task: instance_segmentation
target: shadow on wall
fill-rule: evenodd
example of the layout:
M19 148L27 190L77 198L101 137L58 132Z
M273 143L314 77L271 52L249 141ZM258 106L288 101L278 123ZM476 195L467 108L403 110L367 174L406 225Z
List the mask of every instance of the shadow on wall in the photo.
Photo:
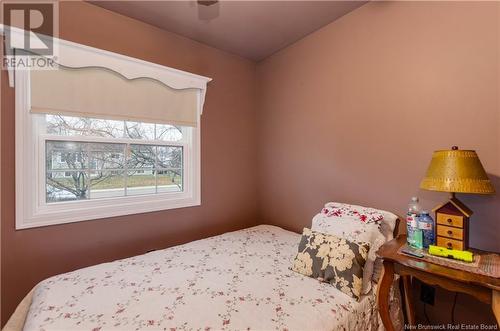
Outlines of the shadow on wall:
M491 195L469 194L457 194L457 198L467 205L473 212L470 222L470 228L469 241L471 247L489 251L500 252L500 239L498 235L500 232L500 177L489 173L488 175L497 193ZM421 203L424 209L432 210L435 206L441 202L445 202L449 195L444 192L436 192L420 190Z
M470 224L470 243L472 247L496 252L500 253L500 197L500 177L488 173L488 175L496 191L495 195L467 195L463 200L474 212Z
M419 300L421 284L420 280L415 280L416 285L413 287L413 291L417 322L426 325L446 325L450 323L455 325L457 330L463 329L460 324L481 326L481 324L487 326L492 326L496 325L496 320L490 305L481 302L469 295L455 292L451 292L436 286L435 299L434 305L426 304Z

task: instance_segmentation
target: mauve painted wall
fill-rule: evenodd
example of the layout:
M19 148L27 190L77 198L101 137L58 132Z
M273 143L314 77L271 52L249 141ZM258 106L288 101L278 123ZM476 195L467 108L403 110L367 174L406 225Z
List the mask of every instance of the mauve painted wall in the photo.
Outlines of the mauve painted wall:
M61 31L64 38L212 77L202 122L202 206L198 207L19 231L14 231L14 117L13 90L5 87L6 75L2 73L1 155L2 161L2 323L28 290L45 277L84 266L142 253L149 249L164 247L233 229L254 225L259 216L266 222L299 231L321 207L324 201L343 200L375 206L403 213L409 196L418 193L427 208L443 200L445 195L418 191L418 184L433 150L454 144L477 151L500 192L500 101L499 66L500 42L499 29L500 5L461 3L382 3L367 4L257 65L257 77L254 64L223 52L86 4L62 4ZM464 201L476 211L472 226L472 245L499 251L499 197L465 197ZM429 313L436 319L449 317L449 294L440 309ZM463 317L470 307L458 300L457 312ZM474 303L475 311L490 309ZM256 193L256 178L261 188Z
M214 78L209 86L202 121L202 205L198 207L112 218L107 220L90 221L18 231L14 231L14 166L14 90L7 87L7 75L2 71L2 137L1 141L2 165L2 229L2 317L3 325L24 295L38 282L49 276L86 266L143 253L151 249L161 248L249 226L256 225L256 139L254 103L255 98L255 64L252 62L85 3L67 2L60 5L60 30L62 38L99 48L108 50Z
M422 191L418 187L434 150L457 146L476 150L496 189L500 193L500 136L498 95L498 3L445 2L374 2L363 6L260 63L257 68L258 90L259 186L260 211L265 221L299 231L310 223L312 217L326 201L338 200L374 206L403 214L411 195L421 196L424 207L429 208L447 199L447 194ZM500 251L499 232L500 194L492 196L458 196L475 211L471 225L471 246Z
M471 246L500 252L500 182L499 35L500 3L448 2L371 2L301 40L260 63L257 68L258 90L259 205L262 221L297 231L310 225L312 216L328 201L343 201L378 207L403 214L411 196L417 194L427 209L448 198L446 194L421 191L418 187L434 150L457 146L476 150L498 193L494 196L458 196L475 211L471 224ZM495 323L489 308L461 295L457 305L457 321ZM437 308L429 313L434 321L449 321L453 295L438 291Z

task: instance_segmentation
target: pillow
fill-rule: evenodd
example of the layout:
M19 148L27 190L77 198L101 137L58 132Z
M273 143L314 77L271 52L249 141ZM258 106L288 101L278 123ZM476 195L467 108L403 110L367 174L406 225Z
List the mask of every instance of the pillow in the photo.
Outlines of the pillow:
M376 215L380 218L378 215L382 215L382 220L378 222L379 224L379 229L386 239L386 241L392 240L394 237L394 231L398 217L394 214L390 212L382 210L366 207L335 202L328 202L322 212L326 209L331 213L336 209L340 209L340 213L346 216L350 214L352 218L357 218L362 221L364 217L370 223L370 216L372 217ZM372 276L372 281L378 283L383 268L381 259L375 257ZM365 288L367 288L366 293L372 285L366 284ZM368 274L370 268L369 267L365 269ZM364 278L367 283L369 278ZM369 217L362 216L364 215L369 216ZM342 211L346 211L343 214Z
M369 247L369 243L361 243L351 242L343 238L333 235L329 235L320 233L304 228L301 240L298 249L298 253L293 263L292 270L299 273L331 284L344 293L359 300L362 292L363 268L366 262Z
M313 218L311 230L318 232L336 235L351 241L366 242L370 244L370 248L364 269L362 294L366 294L370 291L372 283L372 279L376 257L376 253L380 247L387 241L393 239L393 232L396 222L397 216L391 213L371 208L334 202L326 203L324 209ZM377 270L379 270L381 261L377 260Z
M366 223L371 223L373 222L378 224L382 233L386 238L387 241L392 240L396 222L398 217L394 214L390 212L373 208L336 202L328 202L323 209L322 212L328 214L328 216L347 217L356 218Z
M380 224L383 219L383 215L375 210L353 205L337 203L327 203L323 209L322 208L322 213L329 217L350 217L355 218L362 222L367 223L375 223Z

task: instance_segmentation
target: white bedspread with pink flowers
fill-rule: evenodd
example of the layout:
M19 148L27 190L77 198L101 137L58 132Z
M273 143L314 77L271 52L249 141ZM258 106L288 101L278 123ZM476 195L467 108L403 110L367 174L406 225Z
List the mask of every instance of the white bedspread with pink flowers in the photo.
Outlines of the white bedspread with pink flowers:
M375 295L371 292L358 302L329 285L293 272L289 269L296 254L300 235L277 227L261 225L259 226L129 258L82 269L52 277L37 285L24 327L25 331L67 331L80 330L93 331L116 330L319 330L383 330L376 305ZM397 325L399 314L394 317Z

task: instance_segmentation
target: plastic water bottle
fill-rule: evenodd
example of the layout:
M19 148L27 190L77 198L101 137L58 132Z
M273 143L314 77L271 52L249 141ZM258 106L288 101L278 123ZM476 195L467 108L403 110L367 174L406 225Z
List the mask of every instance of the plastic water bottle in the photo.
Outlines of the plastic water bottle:
M423 249L423 231L419 227L420 222L418 220L417 223L417 227L418 228L414 229L413 236L413 247L417 248L418 249ZM417 218L420 219L420 216Z
M422 231L423 245L424 248L428 248L430 244L431 245L434 244L434 221L431 216L430 216L428 211L422 211L420 214L418 222L418 226L421 231Z
M407 243L411 246L416 247L416 243L415 239L417 239L418 227L418 219L420 212L420 208L419 201L418 197L412 197L410 202L408 206L408 211L406 219L407 227Z

